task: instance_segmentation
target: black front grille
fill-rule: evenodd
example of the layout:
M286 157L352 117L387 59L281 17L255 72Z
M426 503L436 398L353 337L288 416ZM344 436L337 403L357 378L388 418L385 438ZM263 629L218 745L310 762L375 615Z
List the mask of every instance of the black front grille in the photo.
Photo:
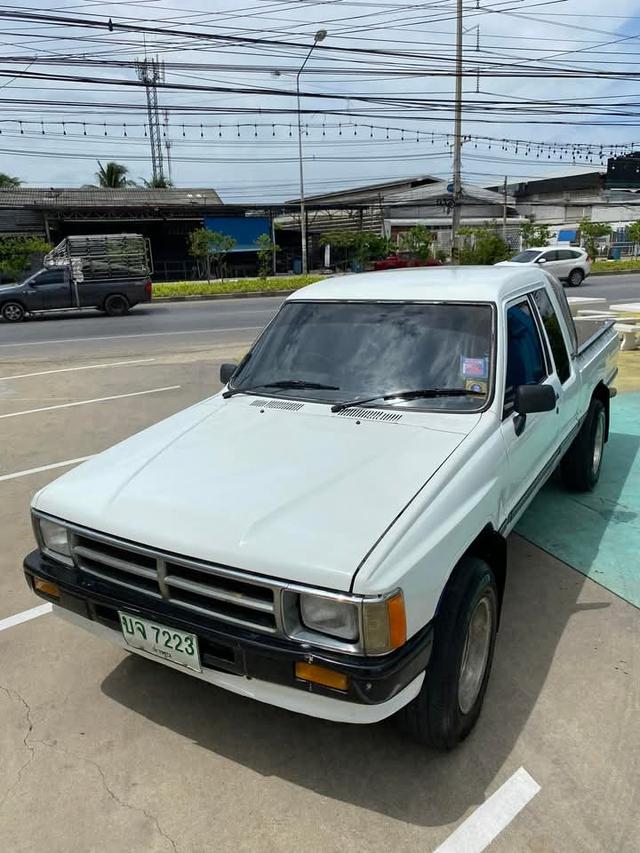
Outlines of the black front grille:
M71 540L73 555L79 569L91 576L131 589L157 599L163 599L183 609L202 614L221 621L269 633L276 633L276 588L266 583L246 579L233 570L159 552L99 535L83 533L72 533Z

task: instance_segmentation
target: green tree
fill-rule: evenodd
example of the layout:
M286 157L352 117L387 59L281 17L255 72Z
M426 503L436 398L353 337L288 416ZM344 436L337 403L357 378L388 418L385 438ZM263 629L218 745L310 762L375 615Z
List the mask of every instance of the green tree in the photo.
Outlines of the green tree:
M189 233L189 253L197 260L199 268L203 265L209 282L211 279L211 261L215 262L219 278L224 278L224 273L226 257L236 244L236 240L228 235L202 228Z
M5 173L0 173L0 189L13 189L18 187L22 184L21 180L16 177L13 177Z
M39 237L9 236L0 238L0 273L12 279L21 279L28 270L31 261L34 256L43 255L51 249L51 245Z
M367 231L340 231L325 232L320 239L320 245L330 244L334 248L343 250L345 260L354 259L361 267L370 262L387 257L391 250L391 241L386 237Z
M143 179L143 183L146 188L153 189L165 189L173 187L173 183L167 178L155 178L153 177L149 179Z
M629 225L627 229L628 237L629 241L636 243L640 243L640 221L636 221Z
M508 258L511 252L508 244L499 233L496 223L483 226L462 228L459 233L464 239L464 243L460 253L460 264L491 265Z
M103 165L98 161L99 168L95 175L98 182L98 186L102 188L107 188L120 189L132 186L135 186L135 182L127 178L129 170L127 166L111 161Z
M523 243L523 247L526 248L533 246L547 246L551 238L549 228L545 225L537 225L533 222L526 222L521 225L520 231Z
M273 270L273 262L275 255L279 250L279 247L273 242L268 234L262 234L257 238L258 250L258 259L259 275L262 280L266 279Z
M417 225L400 235L399 243L401 250L407 252L413 256L421 260L425 260L431 256L431 248L434 238L432 234L425 225Z
M611 235L612 229L608 224L600 222L595 222L584 219L580 223L580 229L582 241L589 255L594 259L598 256L599 245L598 238Z

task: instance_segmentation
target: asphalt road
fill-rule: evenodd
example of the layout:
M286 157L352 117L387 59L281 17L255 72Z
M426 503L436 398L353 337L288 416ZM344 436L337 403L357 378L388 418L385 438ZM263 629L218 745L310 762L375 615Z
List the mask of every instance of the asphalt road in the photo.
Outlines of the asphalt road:
M94 354L107 356L166 351L167 347L191 350L252 340L276 312L283 299L278 297L221 300L150 304L136 307L127 317L111 318L90 310L76 313L51 313L34 320L15 325L0 323L0 364L8 354L19 355L28 361L84 355L89 341ZM568 295L577 295L605 297L609 303L640 300L640 273L622 276L589 277L579 289L567 289Z

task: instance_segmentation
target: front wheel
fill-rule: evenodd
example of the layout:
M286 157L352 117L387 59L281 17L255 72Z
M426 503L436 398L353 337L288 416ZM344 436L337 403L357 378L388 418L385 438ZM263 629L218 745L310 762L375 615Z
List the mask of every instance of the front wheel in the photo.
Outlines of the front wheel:
M580 269L574 269L570 274L568 278L568 282L571 287L579 287L582 283L585 277L584 272Z
M1 313L4 320L8 322L21 322L25 317L26 312L22 304L18 302L7 302L2 305Z
M125 296L118 294L111 294L105 301L103 308L104 312L109 316L122 316L128 313L130 306L128 301Z
M593 398L584 422L579 432L562 460L561 469L564 482L567 488L574 491L590 491L594 489L599 479L603 457L606 432L606 411L603 402L597 398Z
M398 713L398 722L402 729L418 742L443 750L451 749L467 737L477 722L485 695L493 658L498 618L498 594L494 576L488 564L479 558L465 557L459 564L446 589L434 624L434 642L432 654L421 690L417 697Z

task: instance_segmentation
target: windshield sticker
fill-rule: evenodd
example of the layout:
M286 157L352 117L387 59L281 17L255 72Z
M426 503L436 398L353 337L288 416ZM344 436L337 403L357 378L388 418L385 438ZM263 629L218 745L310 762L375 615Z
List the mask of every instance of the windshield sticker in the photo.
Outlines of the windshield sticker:
M473 379L467 379L465 382L465 389L469 391L485 394L487 393L487 383L482 381L478 381Z
M481 379L486 379L488 376L488 357L479 358L475 358L460 356L461 362L460 372L464 378Z

